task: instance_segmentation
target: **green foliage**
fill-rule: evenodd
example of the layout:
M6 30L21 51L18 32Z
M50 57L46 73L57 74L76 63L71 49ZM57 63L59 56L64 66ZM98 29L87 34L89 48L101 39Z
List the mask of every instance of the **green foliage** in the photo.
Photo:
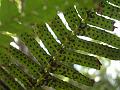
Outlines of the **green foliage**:
M118 13L119 9L110 5L105 1L95 3L96 7L93 5L93 1L89 0L89 2L84 1L72 0L34 0L1 0L0 12L0 79L8 88L12 90L27 89L33 89L38 88L44 86L48 86L53 87L58 90L80 90L80 87L76 85L70 83L70 79L74 80L77 84L80 83L90 86L93 86L94 80L87 77L83 75L74 69L73 64L79 64L91 68L100 69L101 65L100 61L95 57L76 52L76 50L81 50L86 52L92 54L100 56L111 59L119 60L120 58L119 53L120 55L120 49L114 48L108 46L93 42L84 40L77 37L77 35L87 36L92 38L114 46L120 48L119 39L116 35L111 34L105 31L87 26L90 24L112 31L113 29L113 23L114 21L106 19L98 15L94 12L97 10L97 12L119 20L119 16ZM17 44L19 43L12 38L14 33L18 38L20 42L27 47L28 51L19 49L9 45L12 40ZM69 31L63 23L59 16L57 15L57 11L62 11L64 15L66 20L72 31ZM50 54L49 56L40 45L36 38L39 38L43 42L45 46L48 50ZM46 21L50 27L53 31L61 43L58 43L53 36L46 25ZM62 75L68 78L69 80L67 81L54 76L53 74ZM81 20L78 16L78 12L82 16ZM84 7L84 5L88 5L88 2L91 6ZM84 3L80 6L78 2ZM6 88L6 87L2 85L2 88ZM74 7L76 4L77 10ZM99 10L100 7L103 10ZM115 10L112 13L111 10ZM19 48L21 47L19 44ZM19 6L20 4L21 8ZM25 52L30 52L28 53ZM17 1L17 5L16 2Z
M60 48L61 50L61 45L58 43L56 41L48 30L45 24L43 25L38 25L40 24L36 25L35 26L35 30L33 31L37 34L35 35L39 35L38 36L42 41L47 48L50 54L53 55L54 55L56 51L57 53Z
M85 22L92 25L105 29L112 31L113 31L114 28L113 23L114 25L114 21L107 19L103 18L105 17L99 16L97 15L94 9L90 10L85 8L82 8L78 6L76 7L78 10L79 15L80 13L82 20L83 18ZM75 10L70 10L72 9L68 10L68 13L72 12L71 13L71 14L77 17L78 17L77 12L76 14ZM73 12L75 13L72 13Z
M6 85L12 90L24 89L19 85L21 84L17 84L19 83L15 81L11 75L9 75L7 71L5 71L1 66L0 69L0 77L3 82L5 82Z
M48 65L49 57L46 53L40 46L35 39L36 38L31 37L33 36L26 33L21 34L21 37L20 37L23 42L24 40L25 45L27 45L27 46L30 51L36 58L41 65L45 65L43 66L44 68Z
M0 16L0 20L2 23L3 24L9 23L12 21L10 20L15 21L16 18L19 14L17 7L14 2L10 2L9 0L1 0L0 13L1 11ZM14 3L14 4L13 5L13 3Z
M56 14L57 10L63 9L63 7L65 7L69 5L69 4L73 4L73 0L56 0L58 1L50 0L51 1L47 0L34 0L36 1L30 0L25 0L24 3L25 5L23 7L23 11L25 15L23 19L23 20L31 22L31 21L34 22L48 21L49 20ZM29 14L29 18L28 16Z
M71 64L75 64L73 63L81 65L88 67L94 68L99 70L101 65L101 64L97 58L90 56L78 53L77 53L73 50L63 49L65 50L60 50L58 54L57 52L57 56L56 54L55 58L62 61L63 62L69 64L67 63ZM90 61L92 62L89 62Z
M30 77L17 67L17 65L13 65L5 67L7 69L12 76L13 74L13 77L18 79L18 80L22 82L20 83L23 83L25 87L27 87L29 90L32 86L32 85L29 80L30 80Z
M100 2L96 9L97 12L106 16L108 16L115 19L120 20L120 16L118 12L120 11L120 8L115 7L110 5L105 1L101 1L103 2Z
M6 46L7 46L11 43L9 42L13 40L8 36L6 35L2 35L0 32L0 45L1 47ZM0 52L2 52L4 50L0 48L1 49Z
M87 84L85 85L92 86L94 82L95 81L91 79L91 80L88 78L84 76L77 71L76 71L72 68L66 65L59 63L60 64L56 63L58 64L54 63L59 66L56 67L58 68L53 69L52 71L53 73L63 75L77 81L80 83ZM54 66L52 67L54 68Z
M118 0L107 0L110 2L116 5L120 6L120 1Z
M40 66L32 60L30 59L28 58L30 57L28 57L24 54L15 48L14 49L11 45L10 50L10 52L14 58L18 60L18 62L22 65L27 69L29 74L36 78L39 77L40 73Z
M74 87L69 84L66 82L60 80L60 79L53 77L49 75L47 76L46 76L44 80L41 82L45 84L44 85L51 87L55 87L56 89L57 90L78 90L79 88L78 87Z

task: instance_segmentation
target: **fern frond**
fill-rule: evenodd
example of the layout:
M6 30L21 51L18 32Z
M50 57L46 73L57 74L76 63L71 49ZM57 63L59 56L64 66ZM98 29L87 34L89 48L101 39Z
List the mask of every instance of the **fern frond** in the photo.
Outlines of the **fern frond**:
M58 62L54 63L54 61L51 66L53 67L51 68L53 68L51 72L55 74L57 74L64 75L64 76L74 80L78 82L89 86L93 86L94 82L94 80L90 79L87 77L86 77L74 69L72 68L74 67L69 66L64 64L64 62L62 63Z
M11 75L12 76L15 78L16 78L23 84L26 89L29 89L33 87L31 86L33 86L29 80L31 80L31 77L26 74L24 74L26 73L21 70L20 71L20 67L19 69L18 66L14 64L10 65L5 67L5 68Z
M89 21L82 22L78 16L78 15L74 8L69 8L69 10L67 9L65 13L65 17L67 21L70 26L70 28L74 31L76 35L86 36L96 40L98 40L108 44L114 46L118 48L120 48L120 44L119 41L120 43L120 38L117 36L113 34L111 34L103 30L102 30L88 26L87 23L91 22L93 21L87 20ZM110 21L111 25L109 23L107 20L108 19L102 18L104 21L101 21L99 20L98 23L96 23L97 26L101 25L99 26L105 25L105 27L108 27L108 28L101 27L104 29L108 29L109 28L109 30L112 30L112 27L109 27L110 26L108 25L112 26L112 21L111 23ZM91 20L95 20L93 19L97 18L97 16L93 16L93 18L90 18ZM86 19L90 19L89 18L89 15L88 18ZM95 23L96 22L92 23L95 24ZM100 18L100 16L98 17L99 18ZM103 23L102 25L100 24ZM91 13L90 15L92 15ZM66 14L67 13L69 14ZM106 24L105 23L106 21Z
M35 35L39 35L37 36L41 39L45 46L48 50L50 54L54 56L56 52L60 49L61 49L61 45L54 39L52 35L48 30L48 29L45 24L41 25L38 24L34 26L35 30L33 31L37 34Z
M79 90L81 89L70 84L69 83L54 77L55 76L47 75L45 77L45 80L41 81L42 85L46 86L53 87L57 90ZM41 85L41 84L40 83L40 85Z
M95 68L96 69L100 69L101 65L100 61L96 58L92 56L82 54L78 53L77 54L74 50L70 50L63 48L65 49L61 49L59 52L58 54L57 52L57 55L55 57L56 60L59 60L63 62L63 63L70 64L77 64L82 65L88 67ZM90 61L92 62L89 62Z
M23 88L19 83L15 81L14 77L13 77L9 74L7 73L9 72L5 71L1 66L0 68L0 80L1 80L12 90L14 90L23 89Z
M120 6L120 1L118 0L107 0L110 2L116 5Z
M43 68L46 68L49 63L48 63L50 59L49 58L50 56L46 54L47 53L43 50L35 39L35 37L29 34L25 33L24 33L22 34L21 34L20 38L25 44L28 48L29 50L38 61L42 66L43 64Z
M23 68L24 67L29 71L27 72L35 78L38 78L40 76L40 72L41 68L40 70L40 65L39 65L27 56L23 53L15 48L11 46L10 46L9 50L11 54L13 57L14 58L17 60L18 60L18 61L22 66L23 64Z
M108 2L106 1L101 1L98 5L96 11L100 14L110 17L114 19L120 20L120 16L118 12L120 12L120 8L112 6L113 5L108 4Z
M97 7L88 8L78 4L75 2L81 2L78 0L56 0L58 1L52 0L48 1L49 3L44 7L46 1L38 0L33 1L31 0L25 0L23 3L21 0L21 11L19 11L16 5L14 0L1 0L0 12L0 82L3 82L8 88L12 90L27 89L34 89L38 87L47 86L53 87L58 90L80 90L80 87L73 85L68 81L68 82L56 77L52 74L62 75L79 83L81 83L89 86L93 86L94 80L87 77L76 71L73 66L75 64L79 64L91 68L100 69L101 65L100 61L95 57L89 55L85 55L76 51L76 50L80 50L88 53L96 55L115 60L120 60L120 39L116 35L106 32L108 30L113 31L114 27L114 22L113 19L118 19L119 21L120 17L119 14L120 8L111 5L105 0L99 1L95 3ZM17 42L13 40L11 35L3 35L3 31L4 32L16 33L16 35L19 39L21 43L27 47L30 54L35 60L26 55L24 51L15 48L9 45L11 41ZM56 10L62 11L67 22L72 31L68 30L58 15L57 15L51 19L51 15L52 16L56 14ZM110 46L104 44L96 43L91 41L87 41L77 37L78 35L85 36L89 37L95 40L106 43L117 48L108 47ZM48 24L55 34L61 43L58 43L51 33L46 25L47 22ZM48 50L51 55L47 54L45 50L40 46L39 42L36 38L40 39ZM108 0L116 5L120 5L119 0ZM107 19L100 14L111 17ZM99 28L94 28L89 25L93 25L96 27L101 27ZM63 4L66 2L71 4ZM100 29L102 29L108 29L105 31ZM0 87L4 88L4 85L0 86ZM97 11L100 15L96 14ZM80 14L81 18L77 15ZM58 8L55 8L57 4ZM64 5L65 9L62 8ZM110 21L110 18L114 18L112 19ZM46 23L42 22L47 21ZM75 9L74 4L76 7ZM53 10L51 11L48 10Z
M85 8L82 8L78 6L76 6L77 10L76 12L75 8L74 7L70 7L67 9L63 11L63 13L67 21L68 22L71 29L74 30L79 26L84 27L84 24L82 25L81 23L85 23L99 27L104 29L112 31L114 28L113 23L114 25L114 21L107 19L103 18L105 17L99 16L97 15L94 9L93 10ZM86 17L85 17L81 14L86 13ZM78 14L82 17L81 18L80 20L80 17L78 17ZM77 11L79 12L77 14ZM81 19L82 19L84 20L82 21Z
M1 81L3 80L0 80L0 90L5 90L5 89L9 90L9 88L5 85L6 84Z

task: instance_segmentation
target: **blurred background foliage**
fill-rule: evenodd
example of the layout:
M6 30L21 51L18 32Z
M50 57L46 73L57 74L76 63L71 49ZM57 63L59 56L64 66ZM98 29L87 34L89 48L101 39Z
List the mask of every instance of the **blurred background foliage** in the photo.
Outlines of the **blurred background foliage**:
M87 68L82 66L78 66L78 65L76 66L77 70L78 70L84 74L85 74L94 79L96 83L95 83L93 87L91 87L83 86L82 84L81 89L84 90L120 90L120 61L113 61L105 58L99 57L100 62L101 60L102 65L101 69L99 71L94 69Z
M23 14L27 15L26 16L28 15L33 16L33 15L37 17L40 17L41 20L47 22L45 21L49 21L56 13L58 11L62 10L71 5L74 5L75 3L78 4L82 3L81 5L89 7L93 7L94 4L92 3L95 1L91 0L21 0L23 1L23 5L21 6L23 6L21 10L24 12L27 12ZM29 20L34 19L36 17L32 18ZM25 18L28 19L30 18ZM38 6L40 7L37 7Z
M22 17L22 20L30 22L34 21L34 22L38 21L36 22L46 22L50 20L55 14L56 16L57 11L63 10L65 7L76 4L81 4L81 6L88 7L92 7L96 4L94 2L96 1L92 0L10 0L10 3L9 1L9 0L0 0L1 4L0 12L3 12L1 13L0 14L0 19L2 22L7 21L11 22L7 19L10 18L12 18L14 16L14 19L12 20L16 20L16 17L15 16L18 16L19 13L21 13L21 16L18 18ZM12 3L16 3L16 6L15 5L11 4ZM16 7L17 6L19 10L16 10ZM6 16L6 18L5 18L4 16ZM4 17L4 21L3 18L3 16ZM6 9L7 8L9 9Z

